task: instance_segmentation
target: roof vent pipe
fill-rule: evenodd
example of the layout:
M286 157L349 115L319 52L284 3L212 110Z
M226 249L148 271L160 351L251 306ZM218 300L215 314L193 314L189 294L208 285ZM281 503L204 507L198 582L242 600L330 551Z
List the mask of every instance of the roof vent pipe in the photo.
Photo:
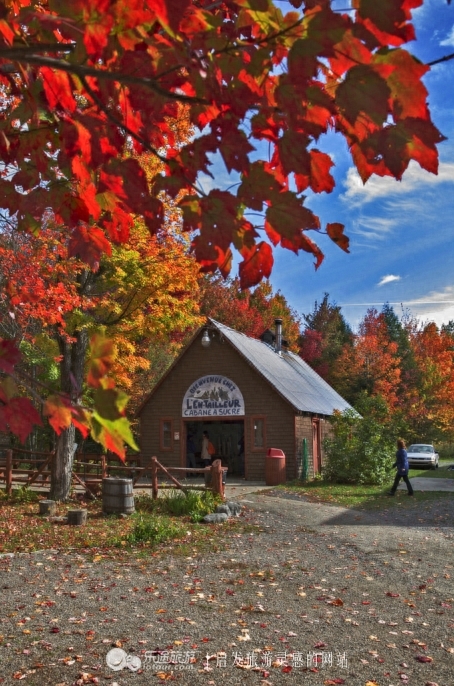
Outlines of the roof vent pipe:
M280 355L281 355L282 349L282 319L280 318L276 318L275 321L275 351Z

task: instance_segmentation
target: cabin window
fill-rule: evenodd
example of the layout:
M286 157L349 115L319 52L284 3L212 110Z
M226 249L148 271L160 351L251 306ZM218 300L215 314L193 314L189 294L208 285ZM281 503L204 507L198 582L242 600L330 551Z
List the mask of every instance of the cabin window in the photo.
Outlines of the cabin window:
M160 422L161 425L160 430L160 446L161 450L172 450L172 438L173 432L172 423L172 419L161 419Z
M252 418L252 450L262 450L265 448L266 442L265 430L266 426L265 421L265 417L257 416Z

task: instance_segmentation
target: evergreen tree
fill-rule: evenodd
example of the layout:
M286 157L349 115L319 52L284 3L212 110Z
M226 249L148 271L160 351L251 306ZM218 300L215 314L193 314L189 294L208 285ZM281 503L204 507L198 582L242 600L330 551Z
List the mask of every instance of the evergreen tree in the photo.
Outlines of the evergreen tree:
M452 338L454 339L454 320L450 320L447 324L443 324L441 328L441 330L444 334L448 335Z
M329 303L329 294L325 293L323 299L319 304L316 300L312 313L303 315L305 330L300 339L300 355L309 364L329 383L333 383L335 367L345 345L351 346L353 342L353 334L341 311L341 307L334 303Z

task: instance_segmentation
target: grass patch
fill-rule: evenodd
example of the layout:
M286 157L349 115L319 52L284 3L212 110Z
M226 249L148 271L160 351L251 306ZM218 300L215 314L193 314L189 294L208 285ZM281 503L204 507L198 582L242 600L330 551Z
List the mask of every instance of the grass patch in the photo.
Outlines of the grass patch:
M339 505L347 508L375 510L398 505L410 509L414 507L416 503L435 501L447 497L452 498L452 493L446 492L433 492L427 491L423 492L415 491L414 498L408 498L406 490L397 492L395 497L391 498L387 495L393 482L394 471L390 476L389 482L386 486L380 485L368 485L334 484L318 480L307 482L295 481L279 486L279 489L303 496L315 502L322 502ZM417 475L412 472L422 472L422 476L426 475L426 470L410 470L410 478Z
M454 471L448 470L449 466L454 465L454 460L439 460L439 468L434 470L426 468L418 469L410 468L409 473L410 478L418 477L431 478L443 478L454 479Z
M427 491L423 492L419 491L415 491L415 495L409 499L406 489L402 491L397 491L395 497L390 497L386 495L368 500L364 501L357 506L357 509L373 511L382 510L386 508L399 508L399 510L413 510L417 512L423 504L429 504L439 502L443 500L452 498L452 493L446 492Z
M213 512L218 504L222 502L221 497L209 491L187 491L185 494L180 491L169 491L161 500L160 506L162 511L174 516L188 516L192 522L200 522L205 515Z
M180 523L168 517L145 513L145 514L139 512L132 516L133 521L131 530L126 537L126 542L131 545L146 543L155 546L174 539L184 537L186 533L186 528Z
M135 504L136 510L142 512L168 514L166 515L181 517L188 517L193 522L200 522L206 514L213 512L218 504L222 502L221 497L209 491L193 491L189 490L184 493L179 490L171 490L164 492L163 496L154 500L147 494L141 495L135 498Z
M57 517L64 517L69 509L81 507L88 510L88 520L85 526L69 526L63 523L53 522L39 515L38 501L43 496L27 489L18 489L8 498L4 491L0 491L1 522L0 527L0 553L13 552L29 552L45 549L77 549L106 552L116 550L116 556L123 550L134 548L139 552L177 541L179 545L186 543L193 552L198 545L205 545L208 539L206 526L197 524L206 513L214 510L218 500L211 492L188 492L188 496L178 493L155 500L145 495L135 499L136 512L129 517L103 516L101 500L82 502L78 499L57 504ZM240 522L232 521L231 526L240 525ZM210 531L218 531L211 526Z
M33 491L29 488L23 485L22 487L14 489L12 491L10 500L14 503L33 503L38 502L39 498L39 494ZM5 491L2 491L0 497L0 504L4 501L9 500L6 495Z

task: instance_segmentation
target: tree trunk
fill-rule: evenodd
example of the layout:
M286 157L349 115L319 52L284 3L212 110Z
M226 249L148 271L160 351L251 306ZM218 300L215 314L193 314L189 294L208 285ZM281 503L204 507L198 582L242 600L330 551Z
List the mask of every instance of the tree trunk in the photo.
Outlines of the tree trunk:
M71 337L76 340L68 341L64 336L57 336L61 355L60 370L60 391L69 395L73 403L81 402L82 387L86 354L88 346L88 336L85 330L75 332ZM71 424L68 428L62 431L56 438L56 450L51 469L51 478L50 499L58 501L64 501L68 499L70 492L73 462L76 447L75 442L75 427Z
M69 497L71 484L75 441L75 428L72 424L57 437L56 444L56 451L52 462L51 473L51 478L50 499L57 501L65 501Z

